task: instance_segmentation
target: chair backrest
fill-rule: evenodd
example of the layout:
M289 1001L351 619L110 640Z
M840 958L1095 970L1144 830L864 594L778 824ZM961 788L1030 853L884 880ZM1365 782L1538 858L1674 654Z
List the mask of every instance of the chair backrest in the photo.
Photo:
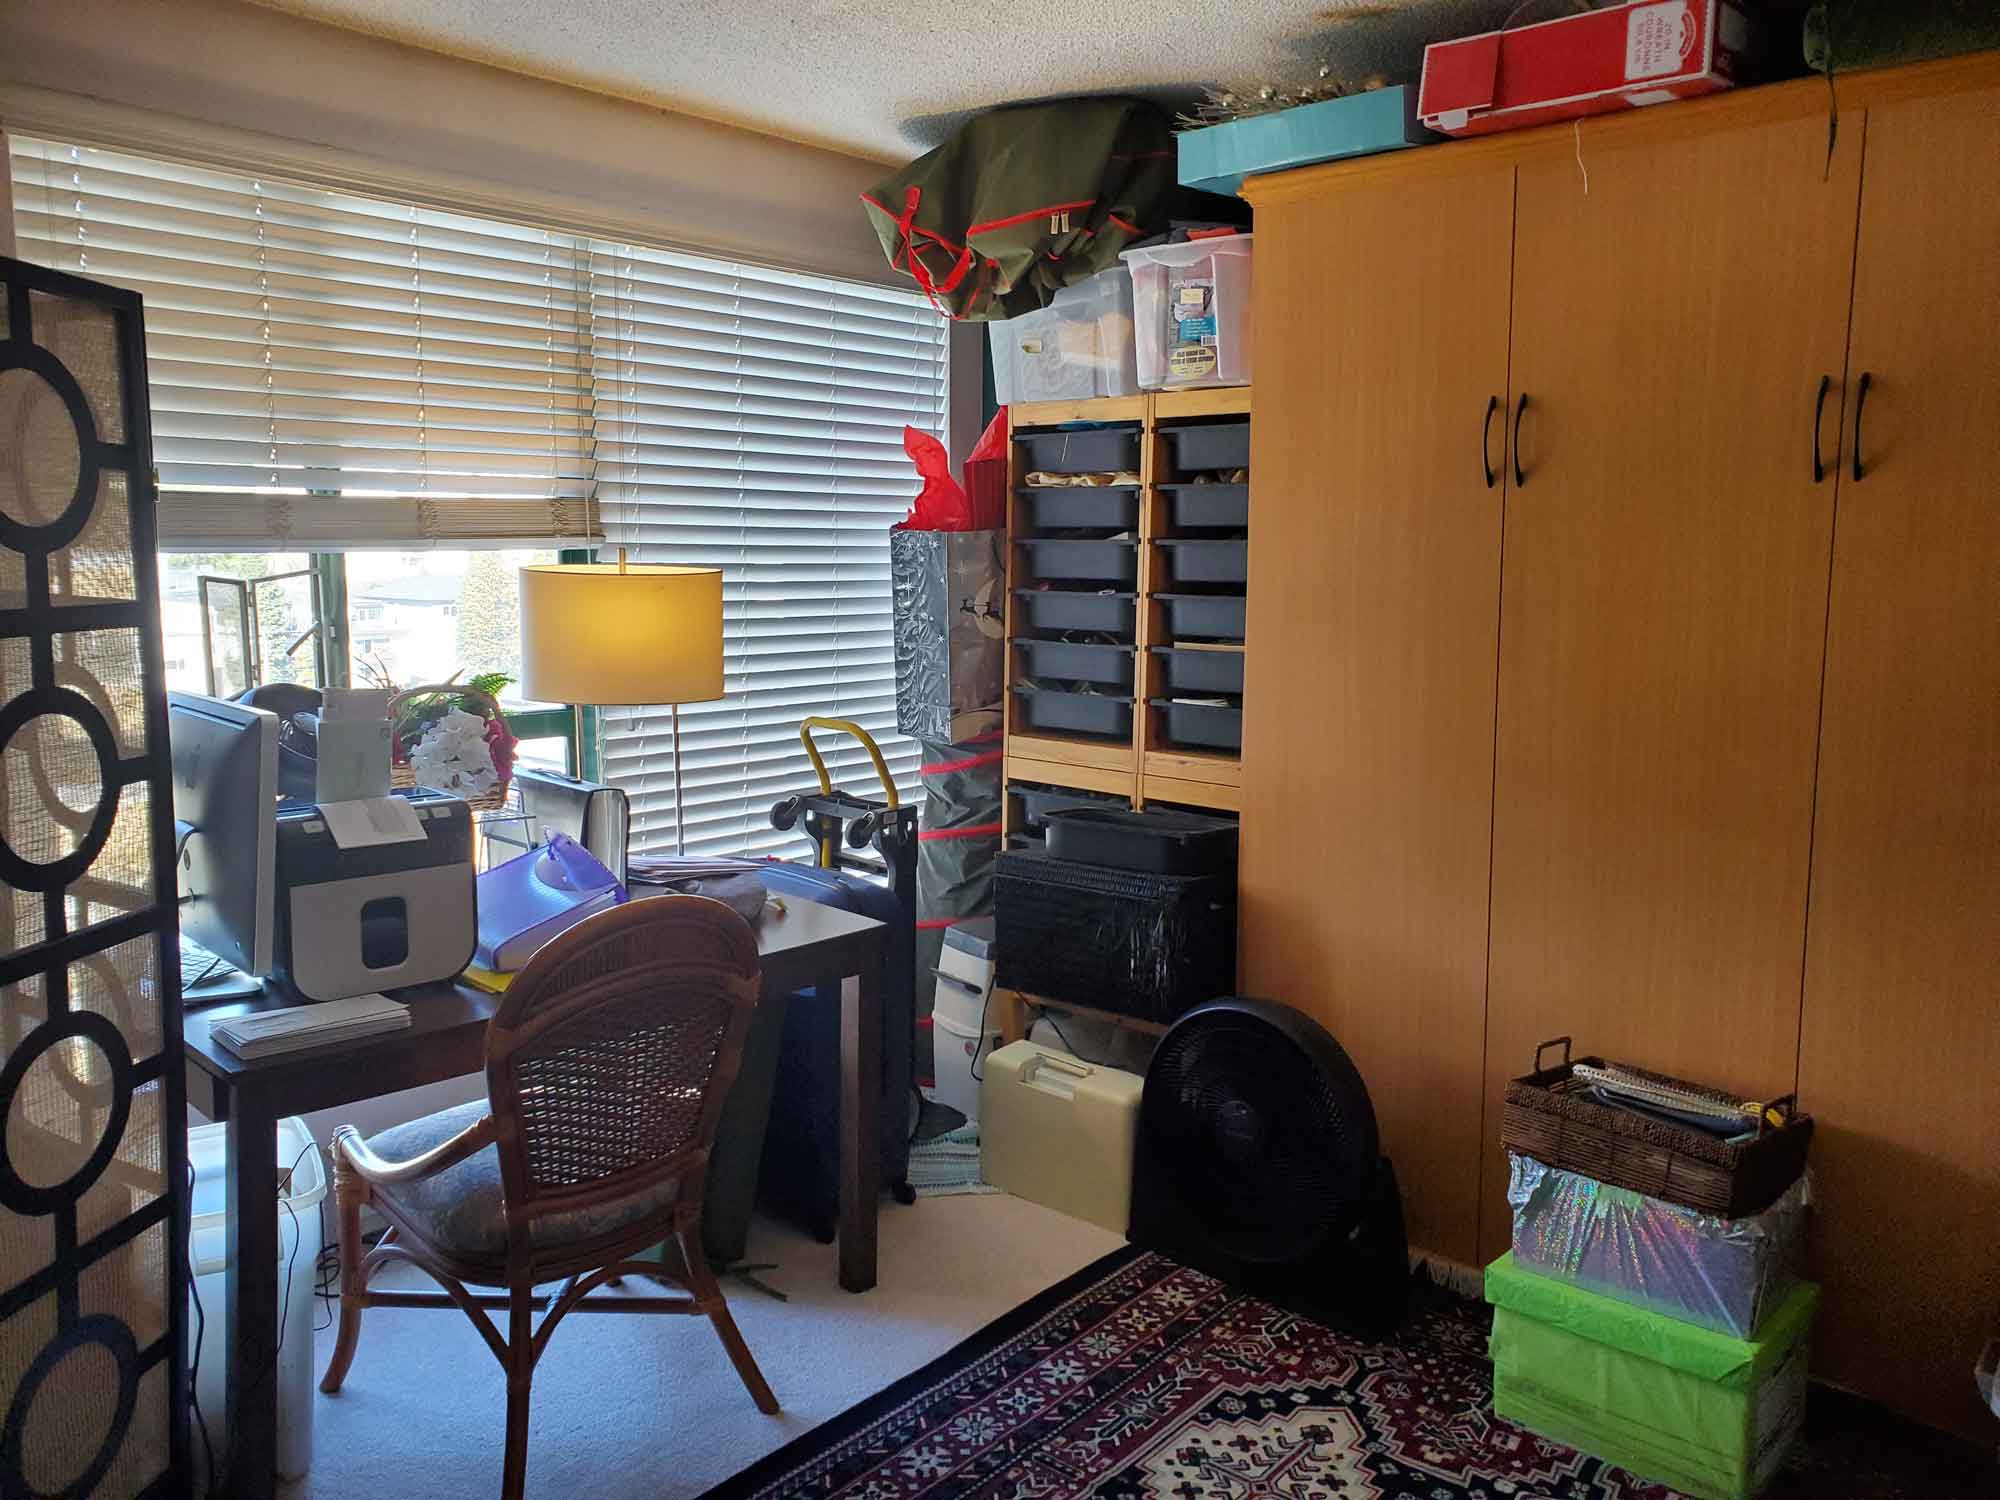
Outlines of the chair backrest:
M723 1103L735 1078L759 990L758 942L745 920L720 902L688 895L640 899L598 914L543 946L508 987L488 1029L486 1069L509 1219L587 1207L682 1176L698 1194Z

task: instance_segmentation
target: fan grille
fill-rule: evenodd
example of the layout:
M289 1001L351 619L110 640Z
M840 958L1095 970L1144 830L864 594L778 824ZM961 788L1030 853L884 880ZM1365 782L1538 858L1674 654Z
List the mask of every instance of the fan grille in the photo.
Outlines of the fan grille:
M1350 1227L1361 1208L1378 1153L1375 1118L1365 1089L1351 1062L1331 1037L1297 1012L1245 1002L1226 1002L1188 1015L1169 1032L1149 1065L1143 1112L1148 1149L1168 1165L1188 1223L1198 1225L1216 1249L1239 1260L1268 1263L1294 1261Z

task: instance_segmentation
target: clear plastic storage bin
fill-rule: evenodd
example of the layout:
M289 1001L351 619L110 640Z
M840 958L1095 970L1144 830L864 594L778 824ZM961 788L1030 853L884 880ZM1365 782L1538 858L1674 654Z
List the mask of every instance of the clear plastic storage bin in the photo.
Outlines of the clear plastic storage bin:
M1139 391L1135 355L1132 281L1122 267L1115 267L1056 293L1049 307L988 325L997 399L1000 404L1131 396Z
M1244 234L1127 250L1121 257L1131 272L1138 384L1148 391L1244 385L1251 383L1251 234Z
M277 1420L275 1473L286 1480L303 1475L310 1466L314 1407L312 1363L316 1271L321 1243L319 1206L328 1192L323 1158L302 1120L288 1116L277 1123L277 1161L281 1177L290 1170L290 1182L279 1200L279 1286L280 1342L277 1365ZM216 1454L225 1452L226 1372L229 1344L225 1289L228 1260L226 1232L227 1153L224 1123L188 1128L188 1157L194 1177L190 1209L190 1259L194 1277L188 1317L191 1345L196 1327L193 1298L198 1295L203 1316L196 1387L202 1419Z

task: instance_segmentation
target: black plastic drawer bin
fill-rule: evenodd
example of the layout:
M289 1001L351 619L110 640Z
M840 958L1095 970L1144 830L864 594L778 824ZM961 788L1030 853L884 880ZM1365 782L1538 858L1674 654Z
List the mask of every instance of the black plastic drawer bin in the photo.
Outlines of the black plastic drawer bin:
M1243 691L1244 673L1244 655L1241 651L1183 650L1161 647L1153 651L1164 669L1165 689L1171 693L1240 695Z
M1213 540L1180 538L1159 540L1156 544L1165 555L1171 580L1174 584L1195 583L1214 583L1245 584L1247 580L1247 540Z
M1023 450L1027 470L1057 473L1089 473L1135 471L1140 468L1140 434L1136 429L1096 428L1028 434L1014 440Z
M1106 685L1131 690L1135 675L1133 646L1025 639L1017 639L1015 644L1020 660L1029 676Z
M1134 706L1132 698L1085 692L1070 692L1018 683L1013 690L1022 697L1027 725L1034 730L1080 734L1123 740L1130 739Z
M1033 488L1021 492L1027 501L1028 525L1037 530L1091 529L1107 531L1126 531L1136 529L1139 523L1139 491L1137 487L1076 487Z
M1027 538L1019 543L1027 573L1038 578L1101 582L1131 586L1137 582L1137 542L1122 540Z
M1080 809L1121 811L1129 808L1128 799L1107 794L1015 784L1011 789L1021 800L1026 830L1043 830L1050 813Z
M1018 605L1020 622L1026 629L1041 631L1089 631L1132 639L1136 622L1136 594L1079 589L1022 589L1013 590ZM1237 618L1241 618L1241 600L1237 600Z
M1245 635L1246 599L1241 594L1156 594L1152 597L1166 604L1168 633L1175 639L1190 640L1242 641Z
M1230 470L1250 467L1250 422L1245 422L1216 423L1164 429L1172 454L1172 464L1177 473L1184 474Z
M1229 483L1200 484L1179 483L1158 486L1169 497L1171 518L1175 525L1186 529L1244 531L1249 524L1249 485Z
M1099 806L1058 810L1047 819L1048 851L1053 857L1112 868L1162 875L1214 875L1232 870L1237 864L1238 824L1231 820L1163 810L1117 810Z
M1240 752L1242 743L1242 711L1240 706L1215 706L1154 699L1151 704L1165 714L1165 735L1174 745Z
M1236 898L1234 874L1181 877L1146 874L1059 860L1042 851L1011 850L1000 853L995 864L996 982L1005 987L1164 1024L1198 1003L1234 992L1236 964Z

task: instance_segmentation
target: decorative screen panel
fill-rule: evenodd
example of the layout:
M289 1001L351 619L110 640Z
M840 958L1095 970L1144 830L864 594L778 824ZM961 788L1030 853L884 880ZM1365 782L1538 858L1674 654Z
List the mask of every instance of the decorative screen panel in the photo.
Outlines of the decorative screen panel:
M140 299L134 293L0 259L0 818L0 1430L0 1496L163 1495L179 1491L185 1450L185 1133L168 749L156 593L152 474Z

